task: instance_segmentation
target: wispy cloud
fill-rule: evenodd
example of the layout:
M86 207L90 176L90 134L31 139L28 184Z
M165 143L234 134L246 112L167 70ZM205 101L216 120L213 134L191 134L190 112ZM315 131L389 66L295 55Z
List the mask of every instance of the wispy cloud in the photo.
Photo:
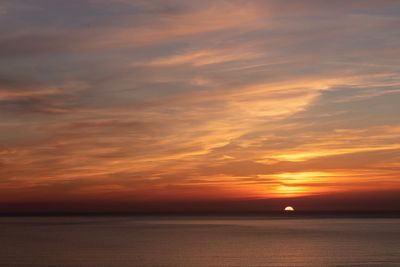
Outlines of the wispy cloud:
M22 1L8 1L0 5L0 74L0 145L0 201L16 201L21 194L28 200L71 199L106 199L119 198L131 201L140 200L291 197L343 192L369 192L375 188L383 191L398 186L399 160L399 62L399 4L395 1L301 1L290 3L279 1L166 1L90 0L84 1L40 1L33 3Z

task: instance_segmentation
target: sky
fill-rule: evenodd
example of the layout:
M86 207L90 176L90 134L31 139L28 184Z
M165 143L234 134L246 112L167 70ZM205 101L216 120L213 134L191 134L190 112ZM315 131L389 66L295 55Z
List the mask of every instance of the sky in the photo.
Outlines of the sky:
M144 210L152 205L162 205L166 211L202 202L203 209L221 203L234 209L238 202L261 209L274 209L286 204L310 210L339 209L400 209L400 2L395 0L281 1L235 0L229 1L133 0L4 0L0 2L0 207L44 206L77 208L90 202L93 207L115 203Z

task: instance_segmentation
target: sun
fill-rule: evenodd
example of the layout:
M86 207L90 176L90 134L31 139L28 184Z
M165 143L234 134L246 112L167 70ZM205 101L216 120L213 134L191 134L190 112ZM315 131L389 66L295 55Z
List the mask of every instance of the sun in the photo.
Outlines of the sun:
M291 206L286 206L288 207L285 207L284 211L287 212L293 212L294 210L295 209Z

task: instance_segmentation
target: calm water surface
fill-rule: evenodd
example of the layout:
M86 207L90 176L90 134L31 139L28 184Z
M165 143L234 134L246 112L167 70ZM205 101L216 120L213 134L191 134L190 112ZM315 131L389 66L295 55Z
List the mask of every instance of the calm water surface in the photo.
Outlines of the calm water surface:
M93 266L97 267L144 266L186 267L255 266L400 266L400 219L277 219L255 218L202 218L130 217L94 218L86 217L20 218L2 217L0 221L0 266L75 266L82 267Z

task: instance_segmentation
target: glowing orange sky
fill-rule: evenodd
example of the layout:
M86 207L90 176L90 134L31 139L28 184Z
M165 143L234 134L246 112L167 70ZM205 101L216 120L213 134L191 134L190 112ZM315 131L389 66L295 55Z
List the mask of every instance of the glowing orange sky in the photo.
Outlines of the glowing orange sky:
M400 1L195 1L169 0L165 1L113 0L61 1L33 1L1 1L0 9L0 203L43 201L91 200L164 201L251 199L305 197L329 194L359 194L400 189Z

